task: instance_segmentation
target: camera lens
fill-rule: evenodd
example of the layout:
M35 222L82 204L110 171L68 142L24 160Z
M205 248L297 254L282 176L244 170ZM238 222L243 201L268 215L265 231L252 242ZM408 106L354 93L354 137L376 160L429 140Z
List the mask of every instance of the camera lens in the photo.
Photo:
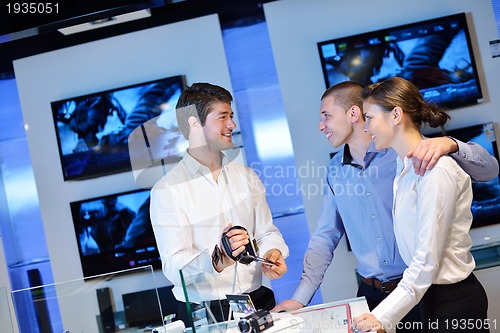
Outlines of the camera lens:
M242 320L238 322L238 324L239 330L243 333L249 333L253 330L252 329L249 323L245 320Z

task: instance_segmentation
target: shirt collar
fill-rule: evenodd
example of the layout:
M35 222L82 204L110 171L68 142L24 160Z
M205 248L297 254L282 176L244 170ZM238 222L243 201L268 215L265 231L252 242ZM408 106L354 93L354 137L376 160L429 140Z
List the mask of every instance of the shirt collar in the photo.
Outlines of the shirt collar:
M186 150L183 156L182 160L191 176L193 176L198 172L202 173L203 174L209 174L210 172L209 168L205 166L199 162L193 157L188 153L188 150ZM222 154L222 169L224 169L227 164L230 162L224 153L220 153Z
M350 165L354 167L361 168L361 166L354 161L350 152L350 150L348 144L345 144L343 150L342 166L343 165Z
M397 161L398 165L397 166L397 174L405 174L413 170L413 166L412 159L405 156L403 161L398 156Z
M362 167L353 160L348 144L344 144L343 152L342 165L352 165L353 167L362 168ZM376 153L384 154L387 153L388 148L387 150L386 148L379 150L376 149L374 145L373 141L371 141L364 158L366 165L368 164Z

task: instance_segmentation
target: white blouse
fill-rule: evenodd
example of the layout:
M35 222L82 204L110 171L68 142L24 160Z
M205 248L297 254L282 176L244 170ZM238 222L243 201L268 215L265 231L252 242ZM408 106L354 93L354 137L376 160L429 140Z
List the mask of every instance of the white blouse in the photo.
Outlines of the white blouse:
M470 275L476 264L470 252L472 241L468 233L472 222L471 204L472 200L472 190L470 178L451 157L443 156L432 170L426 172L424 176L419 176L415 173L411 159L405 158L404 163L398 158L397 176L394 181L394 197L393 208L394 230L400 254L408 266L398 286L385 300L371 312L384 326L388 332L419 302L431 284L452 284L463 280Z

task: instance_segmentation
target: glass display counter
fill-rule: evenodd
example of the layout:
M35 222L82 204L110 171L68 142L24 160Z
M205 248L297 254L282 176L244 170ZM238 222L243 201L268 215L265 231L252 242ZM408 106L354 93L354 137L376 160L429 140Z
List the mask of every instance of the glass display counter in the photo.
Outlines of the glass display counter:
M6 288L2 287L0 290L0 332L5 333L14 333L14 326L12 322L13 319L9 302L9 297L10 297L9 293Z
M33 322L27 327L20 327L19 333L43 332L98 332L102 333L123 332L151 332L153 328L163 325L164 316L168 314L162 307L159 290L152 267L147 266L76 280L13 291L11 293L13 303L18 318L34 317Z
M245 316L237 317L224 301L201 301L199 296L209 289L212 294L228 289L217 285L216 272L212 269L210 256L205 252L197 256L179 272L182 288L186 301L186 310L189 315L188 328L180 321L165 325L165 319L170 313L175 313L179 306L173 295L171 287L158 287L153 268L149 266L81 279L8 292L4 289L0 289L0 314L1 318L0 331L4 333L61 332L96 332L103 333L126 332L174 333L191 332L204 333L212 332L239 333L238 323L240 318ZM265 331L271 333L280 331L287 332L319 333L324 332L349 332L351 317L368 311L364 297L308 307L288 313L271 313L273 325ZM13 312L19 318L34 318L26 325L18 325L11 320ZM168 300L164 303L162 295L165 291L169 293ZM219 299L225 299L225 295L219 295Z
M187 310L188 322L186 323L187 331L194 332L216 332L225 331L229 322L223 319L229 318L230 313L224 313L222 302L218 300L206 301L201 296L207 291L217 294L219 300L226 297L219 294L219 289L215 277L217 273L214 271L211 262L211 258L207 250L196 256L179 271L184 296Z
M218 295L220 299L226 299L225 295L220 295L222 290L228 289L217 285L216 273L212 269L210 256L206 251L197 256L179 272L190 322L185 330L189 333L241 333L238 323L244 316L239 317L234 315L231 308L224 305L224 301L215 301L207 302L200 299L200 295L209 290ZM369 311L365 298L361 297L335 302L307 307L294 311L283 313L271 313L273 325L264 331L268 333L283 332L320 333L324 332L335 333L345 333L352 332L351 325L351 318Z

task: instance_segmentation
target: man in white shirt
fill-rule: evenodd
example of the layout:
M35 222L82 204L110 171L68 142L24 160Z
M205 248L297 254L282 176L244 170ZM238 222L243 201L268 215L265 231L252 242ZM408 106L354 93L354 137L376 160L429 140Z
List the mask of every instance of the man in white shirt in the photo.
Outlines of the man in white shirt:
M156 183L151 192L151 220L162 263L163 274L174 284L173 293L181 303L179 310L180 316L189 326L185 304L186 300L179 271L183 271L189 302L200 304L206 301L222 300L222 313L214 314L217 321L227 319L228 306L226 298L227 294L249 293L257 309L271 310L275 304L273 292L262 285L262 273L269 279L279 278L288 271L284 259L290 254L281 234L272 221L271 213L266 200L265 188L253 169L226 158L223 151L233 148L232 133L236 126L231 108L232 96L225 88L206 83L195 83L182 92L177 105L177 120L181 131L189 142L189 147L182 160L169 172ZM247 265L237 262L229 257L221 243L222 234L226 233L232 251L230 255L234 258L244 251L246 245L253 241L257 246L256 255L276 264L270 265L253 262ZM232 226L241 226L246 229L231 229ZM197 276L188 276L193 270Z

